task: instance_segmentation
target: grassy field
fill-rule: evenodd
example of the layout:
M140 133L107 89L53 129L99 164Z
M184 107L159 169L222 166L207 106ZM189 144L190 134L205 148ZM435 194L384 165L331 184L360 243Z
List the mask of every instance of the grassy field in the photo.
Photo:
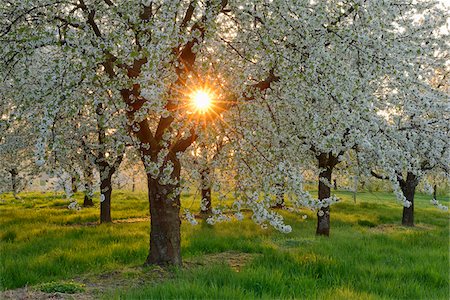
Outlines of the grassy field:
M148 250L149 222L146 195L141 193L117 192L113 195L112 216L116 223L107 225L96 225L99 207L73 211L67 209L68 201L52 194L24 193L21 200L13 200L8 194L0 202L0 284L2 291L30 286L27 293L40 292L67 291L74 287L74 298L110 298L144 299L150 298L179 299L206 298L210 299L271 298L294 299L449 299L449 214L438 210L429 204L429 196L417 195L416 208L416 228L400 227L401 208L390 193L359 193L355 204L348 192L337 192L343 201L331 207L331 238L318 237L314 235L316 219L312 212L304 211L308 218L304 220L299 214L282 212L294 231L289 234L279 233L272 229L263 229L248 220L210 226L201 222L196 227L184 222L182 229L182 253L185 263L183 269L162 269L158 267L142 267ZM192 200L187 194L183 200L189 206ZM448 198L440 201L448 206Z

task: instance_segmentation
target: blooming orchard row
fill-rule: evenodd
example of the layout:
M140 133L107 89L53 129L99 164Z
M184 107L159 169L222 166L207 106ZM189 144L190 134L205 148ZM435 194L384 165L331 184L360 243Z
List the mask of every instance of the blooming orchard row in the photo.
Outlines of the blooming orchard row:
M16 147L31 155L30 146L12 141L24 130L36 147L34 154L41 170L63 170L84 179L88 198L92 195L94 167L100 173L101 221L110 221L111 179L122 161L126 148L135 149L147 175L151 222L149 263L180 264L180 218L183 214L192 224L197 222L189 209L180 214L180 193L194 182L201 184L201 206L210 224L231 219L224 209L225 200L232 194L234 218L243 219L242 209L251 209L254 222L265 226L270 225L283 232L292 231L274 207L308 207L318 212L317 234L328 235L330 230L330 205L338 201L331 193L333 170L357 163L359 173L390 180L399 199L404 205L403 224L413 225L414 192L419 181L429 172L449 174L449 40L445 29L449 8L431 0L417 2L379 1L269 1L265 0L237 1L218 0L204 1L27 0L16 3L0 0L1 29L2 123L1 149ZM212 97L211 106L200 109L193 108L191 95L198 90L207 91ZM319 190L317 198L304 190L304 173L315 172ZM218 197L216 208L211 206L211 193Z

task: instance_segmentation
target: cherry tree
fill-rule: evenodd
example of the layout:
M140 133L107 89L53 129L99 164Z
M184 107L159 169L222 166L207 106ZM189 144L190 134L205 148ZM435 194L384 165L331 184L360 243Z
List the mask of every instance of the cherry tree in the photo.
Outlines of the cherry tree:
M38 174L38 169L33 162L34 145L36 141L36 129L28 124L26 115L22 115L15 102L12 94L9 93L11 86L11 81L5 80L0 86L3 91L0 96L0 170L1 174L0 185L0 192L12 191L15 198L19 198L18 193L23 190L31 179Z
M50 80L43 82L31 99L39 103L46 96L45 92L54 87L48 95L57 100L43 109L53 113L59 110L65 101L71 101L73 108L80 107L85 97L78 100L70 96L73 91L80 90L80 83L89 84L92 91L107 91L116 105L128 119L128 125L134 137L147 173L151 221L150 250L147 263L181 265L180 246L180 178L181 170L180 157L198 137L201 126L197 126L197 113L188 114L191 92L198 84L199 78L211 68L210 57L216 57L215 63L219 61L221 71L228 67L228 72L220 72L222 78L230 78L236 67L245 67L243 60L224 42L239 38L239 24L234 18L239 7L227 1L140 1L117 2L113 1L56 1L42 0L17 3L2 2L2 37L6 43L2 50L6 72L25 85L31 74L21 77L23 63L38 53L47 52L46 59L52 57L58 67L52 69ZM214 83L221 91L217 93L215 113L224 112L240 98L251 99L250 91L267 89L275 77L269 75L266 69L250 68L232 80L226 82L219 77ZM238 21L245 20L245 14L240 14Z
M92 200L94 185L94 168L98 170L100 186L100 223L111 222L111 207L112 177L120 165L124 155L125 147L129 142L122 131L123 127L114 116L115 110L106 108L103 102L99 101L100 97L89 93L94 100L86 106L81 108L75 116L66 116L60 115L56 117L50 139L51 156L45 159L51 163L54 161L58 165L50 164L49 168L56 168L61 167L72 175L75 171L81 174L85 185L83 206L93 206Z
M368 22L360 16L368 8L356 3L348 3L340 5L334 3L319 3L312 5L307 1L297 1L292 3L273 3L266 13L262 12L259 19L264 25L263 47L273 53L273 62L280 77L276 92L272 95L269 105L272 117L276 123L276 132L281 142L279 142L281 152L291 151L299 156L304 156L299 165L314 166L318 173L318 200L314 199L306 193L298 193L297 203L317 210L318 223L316 233L320 235L329 235L330 225L330 215L329 206L338 200L331 195L332 173L335 166L344 159L347 151L354 149L359 142L367 137L376 125L375 111L372 103L376 100L374 94L375 88L372 84L378 74L374 70L378 64L371 52L367 52L373 42L359 32ZM285 150L287 143L297 145Z
M336 165L347 157L348 151L373 147L377 147L380 152L386 151L378 145L374 145L377 135L386 133L385 123L380 113L388 111L394 106L401 106L401 100L410 97L409 102L417 101L422 89L428 91L416 108L427 114L444 109L438 104L447 101L447 97L441 93L433 93L423 78L429 78L432 71L443 66L448 54L448 45L444 42L446 34L440 29L446 24L445 9L436 1L405 4L387 1L379 2L363 2L359 1L311 3L307 1L279 2L275 1L252 13L257 17L256 22L261 24L259 34L262 47L271 55L269 65L274 66L275 72L280 79L275 86L276 91L268 99L271 114L262 119L275 119L276 126L272 129L273 135L279 136L282 143L278 143L279 152L283 153L282 144L293 143L298 145L297 155L309 154L302 164L307 164L315 159L319 175L319 187L318 200L314 203L305 195L298 202L317 209L318 222L316 234L329 235L329 205L335 201L330 192L332 173ZM435 161L445 156L445 152L430 152ZM446 136L447 130L441 127L436 129L436 135ZM401 118L408 118L409 112L397 110ZM428 151L421 145L414 145L418 152ZM445 116L439 115L441 122L449 122Z
M447 19L443 16L448 15L449 7L443 9L435 2L425 2L418 5L418 9L414 11L408 11L397 23L399 38L404 36L401 43L386 46L392 55L386 61L394 61L395 65L391 63L385 76L380 82L377 93L380 100L379 113L385 120L385 124L375 137L375 141L379 144L379 149L376 154L377 161L373 164L383 171L382 175L373 169L371 174L377 178L388 179L392 182L397 197L403 205L402 225L414 226L414 195L419 181L431 172L442 172L448 176L449 172L449 106L448 79L446 75L449 71L448 60L449 56L448 31L445 27ZM446 208L434 200L433 204L443 209Z
M425 85L428 83L416 81L417 88L406 90L395 87L394 92L389 94L389 100L393 105L383 112L388 124L386 130L376 137L377 141L386 151L378 151L372 156L378 160L372 162L374 168L370 173L375 177L381 179L388 179L392 182L397 198L403 205L402 225L409 226L414 226L414 196L419 182L429 174L438 172L444 174L444 178L450 175L450 128L449 123L450 117L448 104L450 99L448 92L440 89L441 85ZM448 209L433 199L431 203L442 209ZM367 162L372 160L366 157Z
M2 174L1 191L12 191L14 198L19 199L18 193L24 189L29 181L36 175L38 170L34 164L33 153L34 144L33 133L30 127L25 124L22 120L18 120L14 117L9 119L8 124L2 133L0 141L0 155L1 159L0 163L0 167Z

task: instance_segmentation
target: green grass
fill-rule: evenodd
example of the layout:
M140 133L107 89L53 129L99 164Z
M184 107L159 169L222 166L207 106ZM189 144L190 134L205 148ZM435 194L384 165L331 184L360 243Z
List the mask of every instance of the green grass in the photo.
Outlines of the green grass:
M401 219L401 209L391 193L359 193L355 204L350 192L337 192L343 201L331 207L331 238L318 237L314 235L316 220L312 212L302 211L309 216L305 221L296 214L283 212L287 223L293 226L293 233L283 234L271 229L263 229L249 221L224 223L211 226L204 224L193 226L183 222L182 233L182 254L188 266L179 270L170 270L163 279L142 281L139 287L111 290L102 296L106 298L146 299L150 298L179 299L205 298L212 299L294 298L355 299L449 299L449 215L429 205L429 196L418 195L416 199L416 228L406 228L398 225ZM72 211L66 209L68 201L52 194L29 193L21 195L19 202L8 195L0 205L0 283L2 290L49 283L57 287L68 280L82 276L92 276L139 266L144 262L148 249L149 221L89 226L84 225L98 220L98 207ZM113 194L112 219L142 218L148 216L148 205L145 194L119 191ZM239 261L241 257L251 257L235 268L229 261L228 255ZM186 195L182 202L191 206L192 199ZM141 276L129 271L126 276ZM444 199L441 203L448 204L448 199ZM221 259L223 253L229 254Z
M83 285L78 283L72 282L48 282L50 283L46 283L39 285L40 292L41 291L48 293L56 293L54 292L61 293L72 294L84 292L85 290Z

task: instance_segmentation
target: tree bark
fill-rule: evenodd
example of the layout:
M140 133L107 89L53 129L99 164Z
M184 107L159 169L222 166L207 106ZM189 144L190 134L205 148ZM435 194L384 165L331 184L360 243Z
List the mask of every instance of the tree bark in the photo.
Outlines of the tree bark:
M104 168L101 168L100 171L101 184L100 185L101 196L100 209L100 223L108 223L112 222L111 215L111 203L112 183L111 179L113 173L108 170L104 170Z
M77 181L76 176L72 176L71 179L72 191L73 193L77 193L78 191Z
M318 157L319 168L322 170L319 174L318 197L319 201L331 197L331 192L330 187L321 180L322 178L330 184L331 182L332 170L334 166L334 162L332 161L334 158L330 153L330 159L326 153L321 153ZM330 211L329 206L320 208L317 214L318 219L316 231L316 235L320 235L329 236L330 226Z
M212 213L211 190L209 179L210 172L209 168L205 168L201 173L201 195L202 197L201 202L202 204L200 213L204 215L209 215Z
M97 126L98 142L99 146L98 154L96 158L96 163L99 169L100 177L100 190L101 194L100 217L100 223L112 222L111 215L111 204L112 182L111 178L114 173L119 167L122 161L124 154L124 152L117 156L113 164L108 163L107 158L106 146L107 144L106 131L104 125L104 116L103 112L104 108L101 102L97 104L96 112L97 116Z
M111 217L111 203L112 183L111 179L114 172L106 162L102 162L99 167L100 175L100 194L101 192L100 199L100 223L108 223L112 222Z
M275 185L276 189L276 204L272 207L280 209L284 207L285 206L284 201L284 196L283 185L279 183Z
M87 194L84 195L83 207L92 207L94 205L93 202L92 196L91 196Z
M94 205L93 202L92 196L93 192L93 185L92 181L93 173L91 169L89 168L87 168L84 173L85 186L84 197L83 207L89 207Z
M418 184L418 177L414 174L408 171L407 175L406 180L400 180L400 186L405 197L407 201L411 202L410 207L403 207L402 225L407 226L414 227L414 202L415 190Z
M150 231L150 250L145 264L168 265L172 265L181 266L182 262L181 257L181 239L180 230L181 224L180 213L180 197L179 193L180 163L174 154L171 160L174 164L174 170L172 174L172 178L177 180L177 184L169 184L161 185L158 179L154 179L151 175L147 174L148 182L151 233Z
M18 195L19 185L17 177L18 177L18 172L16 168L13 168L9 171L11 175L11 180L13 195L15 199L19 199Z

